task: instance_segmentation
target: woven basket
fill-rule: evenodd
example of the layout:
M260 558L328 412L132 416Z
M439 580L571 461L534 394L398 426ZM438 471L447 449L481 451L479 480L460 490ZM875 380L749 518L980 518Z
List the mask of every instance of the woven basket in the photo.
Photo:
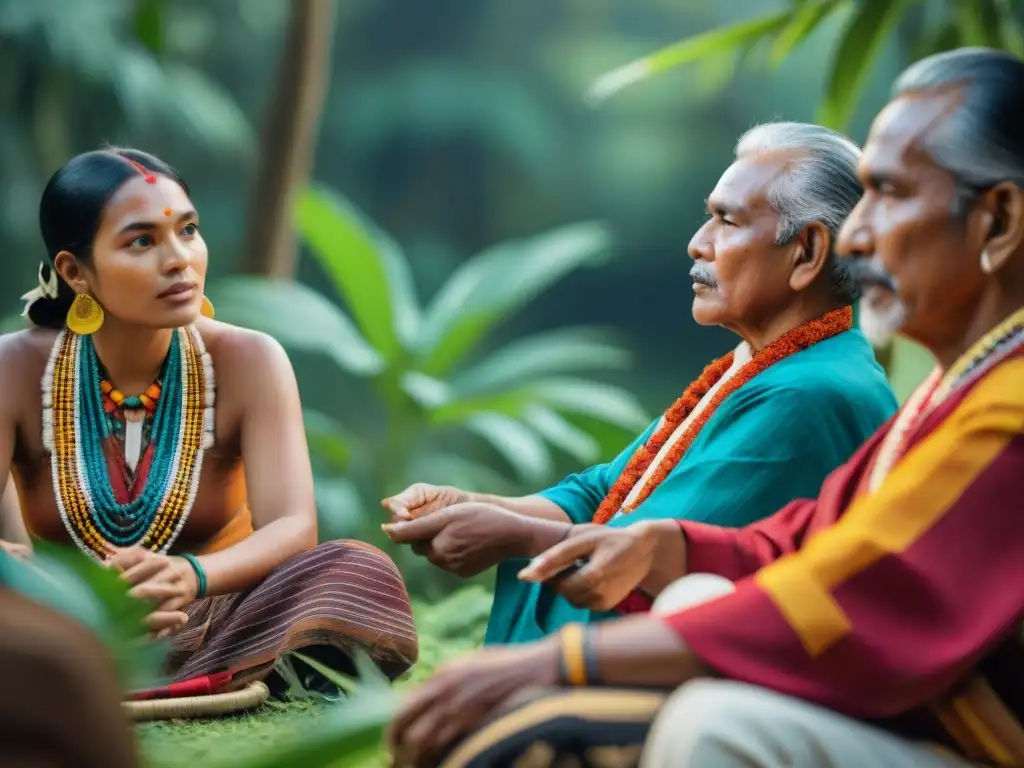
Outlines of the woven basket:
M238 691L197 696L122 702L123 710L128 717L136 721L200 718L211 718L249 710L262 706L269 698L269 689L263 682L254 681Z

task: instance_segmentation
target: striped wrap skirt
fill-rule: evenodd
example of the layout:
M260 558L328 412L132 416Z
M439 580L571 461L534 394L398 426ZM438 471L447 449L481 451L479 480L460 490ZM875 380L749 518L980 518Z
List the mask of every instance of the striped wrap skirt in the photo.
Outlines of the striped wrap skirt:
M357 541L341 540L324 543L277 566L258 586L245 591L199 599L187 607L188 625L173 637L168 671L174 683L225 670L233 673L232 688L257 680L265 680L275 689L271 673L284 654L297 650L343 673L352 673L351 654L358 649L366 653L389 679L397 678L414 664L418 655L418 641L407 590L394 562L376 547Z

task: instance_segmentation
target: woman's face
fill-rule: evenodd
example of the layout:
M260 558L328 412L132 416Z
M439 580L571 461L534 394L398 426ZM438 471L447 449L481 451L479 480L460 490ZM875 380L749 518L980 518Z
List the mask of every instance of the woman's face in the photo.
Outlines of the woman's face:
M157 174L151 184L141 174L123 185L108 202L94 241L91 262L85 266L73 259L57 259L56 267L69 284L78 291L88 291L103 307L106 313L128 324L162 328L181 327L195 322L199 315L203 297L208 257L207 247L198 229L198 216L183 188L172 179Z

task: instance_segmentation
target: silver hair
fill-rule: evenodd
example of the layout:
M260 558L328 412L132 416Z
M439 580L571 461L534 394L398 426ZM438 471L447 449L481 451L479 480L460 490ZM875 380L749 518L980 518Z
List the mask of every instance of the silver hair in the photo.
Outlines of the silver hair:
M994 49L971 47L933 55L916 62L902 73L893 87L892 99L907 94L924 94L961 88L961 102L949 115L941 118L923 137L923 145L934 161L953 175L959 192L955 205L959 211L983 190L1003 181L1011 181L1024 188L1024 107L1024 61L1010 53Z
M830 251L826 265L831 277L833 290L842 301L852 303L860 297L860 285L848 274L848 261L835 255L835 246L840 229L862 196L863 189L857 174L861 151L857 144L842 134L817 125L792 122L774 122L756 126L741 136L735 151L737 159L760 152L783 152L792 155L785 172L768 191L768 202L781 217L776 236L776 244L786 244L811 222L821 222L830 232Z

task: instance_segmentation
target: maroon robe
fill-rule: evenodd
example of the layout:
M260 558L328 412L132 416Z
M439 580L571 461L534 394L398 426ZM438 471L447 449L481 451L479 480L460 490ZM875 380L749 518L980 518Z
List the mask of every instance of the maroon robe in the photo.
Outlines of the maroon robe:
M932 735L917 729L924 722L942 723L946 740L967 757L1007 765L1024 765L1024 662L1018 631L1024 614L1024 355L1016 354L954 394L928 415L909 437L908 449L876 491L867 490L867 480L891 422L825 481L817 500L796 500L770 518L738 530L680 521L687 542L687 571L719 574L736 582L736 592L663 618L701 659L724 676L788 694L860 719L889 721L907 736Z

